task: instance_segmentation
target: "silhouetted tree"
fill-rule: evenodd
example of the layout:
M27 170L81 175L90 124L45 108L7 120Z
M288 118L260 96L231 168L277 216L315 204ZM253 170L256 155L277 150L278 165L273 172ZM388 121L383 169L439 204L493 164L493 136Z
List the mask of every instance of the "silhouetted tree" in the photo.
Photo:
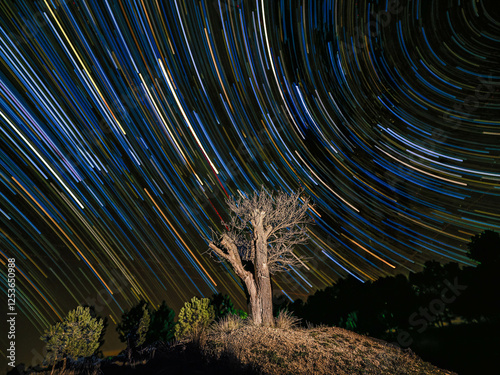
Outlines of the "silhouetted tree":
M491 230L487 230L472 237L470 242L468 245L468 257L474 260L480 262L480 266L488 268L498 267L500 260L500 234Z
M151 312L151 318L149 328L147 335L147 343L153 343L157 341L162 341L167 343L173 341L175 334L175 311L168 306L164 300L156 311Z
M428 306L431 301L442 298L442 291L447 287L447 282L453 282L455 276L452 266L444 266L440 263L436 261L428 261L424 264L424 268L421 272L415 273L411 273L409 276L409 281L414 289L417 299L419 305L423 307ZM436 315L431 315L435 318L431 322L438 322L442 327L445 320L450 321L451 317L450 306L449 304L444 304L444 310Z
M123 342L127 342L128 348L134 348L143 344L145 340L146 334L149 328L150 318L150 314L148 304L142 299L138 304L133 307L127 312L122 315L122 319L116 328L119 334L119 339Z
M316 324L335 325L338 323L340 316L336 309L337 305L336 301L339 289L334 285L321 290L317 290L314 294L309 296L306 302L304 303L298 301L290 305L289 306L289 310L293 312L296 316L301 317L305 321ZM298 312L301 311L302 315Z
M354 321L358 326L358 316L363 303L361 302L366 294L366 287L363 283L349 275L346 279L338 279L337 283L322 290L316 291L313 295L309 296L306 303L299 300L287 306L288 310L304 320L316 324L320 324L333 325L354 328Z
M335 287L338 289L335 300L335 310L338 315L338 321L335 325L345 328L356 330L358 326L358 316L363 308L364 302L366 298L366 284L362 282L350 275L347 278L337 280Z
M365 298L361 301L362 305L360 313L358 316L358 331L379 337L390 337L389 332L404 329L408 326L408 317L416 308L416 296L406 276L402 275L395 275L397 276L380 278L371 283L366 283L366 289Z
M472 237L468 247L469 252L468 256L472 259L481 263L475 267L468 267L464 269L460 281L468 287L457 300L456 306L456 311L462 316L469 321L479 321L483 320L492 321L500 321L500 290L498 287L498 268L500 265L500 235L494 231L488 230Z

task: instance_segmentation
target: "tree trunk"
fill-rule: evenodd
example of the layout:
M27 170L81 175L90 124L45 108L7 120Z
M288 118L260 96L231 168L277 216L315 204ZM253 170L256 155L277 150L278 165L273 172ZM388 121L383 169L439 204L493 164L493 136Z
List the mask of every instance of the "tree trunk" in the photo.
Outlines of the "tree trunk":
M229 252L225 253L215 245L212 242L209 246L222 258L227 260L232 266L236 273L244 282L250 299L250 312L253 322L258 325L262 324L262 301L259 295L259 287L256 279L257 273L248 271L244 268L236 246L233 240L227 236L223 237L221 243L227 250Z
M252 320L254 324L258 325L262 324L261 301L258 297L258 291L255 279L249 276L244 279L245 284L250 298L250 304Z
M258 275L259 284L258 297L260 303L260 307L262 315L262 324L266 326L274 326L273 310L272 301L272 289L269 274L267 271L267 278L260 275ZM261 273L265 275L265 272Z
M263 218L265 213L261 212L254 224L255 234L255 279L257 287L257 294L260 305L262 324L268 326L274 326L272 299L272 289L269 269L268 264L267 241L263 225Z

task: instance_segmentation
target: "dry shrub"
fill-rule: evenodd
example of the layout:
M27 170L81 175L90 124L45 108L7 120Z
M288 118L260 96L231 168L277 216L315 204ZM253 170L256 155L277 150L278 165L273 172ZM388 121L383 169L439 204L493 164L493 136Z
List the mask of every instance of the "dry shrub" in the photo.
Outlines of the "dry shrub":
M298 326L301 320L301 319L294 316L291 312L281 310L275 320L275 326L276 328L285 329L290 329L294 328Z
M236 315L229 314L224 317L220 319L211 326L212 331L217 334L221 334L228 333L242 327L245 323L243 319Z

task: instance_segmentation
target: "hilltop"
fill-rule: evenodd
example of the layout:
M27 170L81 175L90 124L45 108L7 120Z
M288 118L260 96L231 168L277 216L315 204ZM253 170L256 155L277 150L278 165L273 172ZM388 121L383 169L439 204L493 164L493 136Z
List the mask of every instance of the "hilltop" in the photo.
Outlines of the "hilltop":
M206 374L281 374L285 375L322 374L336 374L341 375L364 374L405 375L403 374L450 375L455 373L438 368L422 360L409 350L403 350L384 341L365 336L340 328L333 327L297 328L278 328L260 327L244 324L237 327L223 326L208 332L198 340L192 341L185 340L169 345L159 343L143 351L141 356L137 358L134 366L130 365L125 354L104 360L85 371L65 371L66 374L117 374L121 375L138 374L181 374L185 375ZM36 374L50 374L47 370Z

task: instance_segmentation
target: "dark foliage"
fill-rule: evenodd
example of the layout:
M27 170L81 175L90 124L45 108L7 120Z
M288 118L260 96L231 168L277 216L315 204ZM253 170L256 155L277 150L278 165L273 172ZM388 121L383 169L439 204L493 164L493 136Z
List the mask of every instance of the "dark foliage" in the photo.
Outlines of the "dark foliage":
M318 291L305 302L298 300L288 305L287 309L301 319L303 323L334 325L393 342L404 347L408 345L425 359L462 373L479 373L472 371L472 367L493 362L491 343L486 340L481 340L479 332L497 331L500 324L500 291L497 274L500 263L500 234L488 230L471 238L468 256L479 263L476 267L461 267L456 263L441 264L435 261L426 262L422 271L417 273L411 273L408 278L402 275L381 278L373 282L362 283L353 277L340 280L334 285ZM404 345L397 336L405 331L408 344ZM463 360L457 359L457 353L462 353ZM472 357L466 353L475 353ZM468 361L475 365L467 365Z
M483 231L483 233L473 236L468 246L469 251L468 256L472 259L478 261L482 267L491 267L498 266L500 262L500 234L490 230Z
M164 300L158 308L159 309L152 311L147 302L142 300L123 315L121 321L117 327L119 338L122 342L128 343L130 340L136 333L144 313L144 307L148 311L150 318L149 326L147 332L145 345L153 343L157 341L170 342L174 339L175 329L175 311L168 306Z
M122 320L117 326L117 333L118 331L120 341L129 343L131 339L133 339L136 334L141 322L141 320L144 314L144 309L147 309L149 313L149 308L147 302L142 299L138 304L133 307L128 311L122 315Z
M218 294L213 294L210 300L211 305L214 306L215 312L215 319L219 319L231 314L233 315L237 315L244 319L247 317L247 313L245 311L235 308L233 303L229 295L220 293L216 293Z
M169 307L164 300L155 312L154 310L151 314L151 320L148 333L147 334L147 343L153 343L157 341L162 341L166 343L170 342L174 340L175 332L175 311Z
M481 263L476 267L468 267L464 269L462 278L468 287L464 292L462 298L458 299L455 305L456 312L470 322L480 322L485 321L492 322L500 320L500 288L498 288L498 268L500 265L500 234L487 229L482 233L472 237L468 247L469 252L468 257Z
M492 231L486 231L473 237L469 245L469 256L481 263L476 267L465 267L461 269L457 263L442 264L435 261L426 262L422 271L417 273L411 273L408 278L402 275L381 278L373 282L362 282L351 276L337 281L337 283L311 295L306 302L299 300L287 305L287 309L306 322L338 326L385 339L389 339L398 330L414 330L416 325L411 322L410 316L422 308L427 308L432 301L437 301L436 306L442 307L439 311L429 315L424 327L442 327L458 321L478 322L483 321L498 321L500 317L500 290L494 286L498 284L497 271L500 261L500 235ZM447 302L450 297L449 285L456 283L464 287L459 296Z

